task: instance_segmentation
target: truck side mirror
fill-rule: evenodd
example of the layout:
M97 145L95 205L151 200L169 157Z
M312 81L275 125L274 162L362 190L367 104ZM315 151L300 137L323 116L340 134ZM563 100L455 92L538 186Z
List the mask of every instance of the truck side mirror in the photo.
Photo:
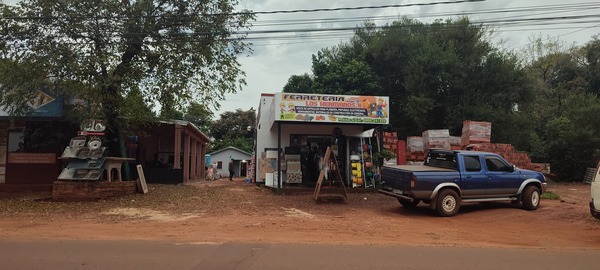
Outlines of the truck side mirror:
M517 170L517 169L516 165L512 165L511 168L511 172L513 172Z

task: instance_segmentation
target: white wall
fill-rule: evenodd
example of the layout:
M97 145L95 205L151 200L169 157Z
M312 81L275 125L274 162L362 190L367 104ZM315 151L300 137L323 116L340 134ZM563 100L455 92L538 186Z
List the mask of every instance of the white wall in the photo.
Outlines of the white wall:
M228 177L229 175L228 168L228 164L231 158L235 159L234 160L235 171L235 175L239 175L241 167L241 160L249 161L251 156L232 149L229 149L224 151L215 154L211 154L211 156L213 163L220 162L222 163L222 168L218 170L222 177Z

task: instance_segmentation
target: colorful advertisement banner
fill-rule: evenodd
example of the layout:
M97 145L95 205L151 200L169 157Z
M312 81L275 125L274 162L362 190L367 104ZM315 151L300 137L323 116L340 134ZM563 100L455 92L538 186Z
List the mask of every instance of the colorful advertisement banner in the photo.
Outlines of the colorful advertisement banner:
M346 123L367 124L389 124L389 97L377 96L325 95L315 94L275 93L275 121L315 122Z

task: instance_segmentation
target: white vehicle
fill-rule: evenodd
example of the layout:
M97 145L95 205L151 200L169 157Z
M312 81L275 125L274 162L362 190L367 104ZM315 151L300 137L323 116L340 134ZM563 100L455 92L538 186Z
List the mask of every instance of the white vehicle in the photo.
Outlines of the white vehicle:
M593 179L591 183L591 194L590 209L591 215L597 219L600 219L600 162L599 162Z

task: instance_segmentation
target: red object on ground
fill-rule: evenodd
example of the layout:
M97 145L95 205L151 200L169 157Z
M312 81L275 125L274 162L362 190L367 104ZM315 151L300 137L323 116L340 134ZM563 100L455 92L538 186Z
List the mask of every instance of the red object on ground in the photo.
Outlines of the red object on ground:
M396 153L396 157L397 165L402 165L406 164L406 141L402 140L398 140L397 142Z

